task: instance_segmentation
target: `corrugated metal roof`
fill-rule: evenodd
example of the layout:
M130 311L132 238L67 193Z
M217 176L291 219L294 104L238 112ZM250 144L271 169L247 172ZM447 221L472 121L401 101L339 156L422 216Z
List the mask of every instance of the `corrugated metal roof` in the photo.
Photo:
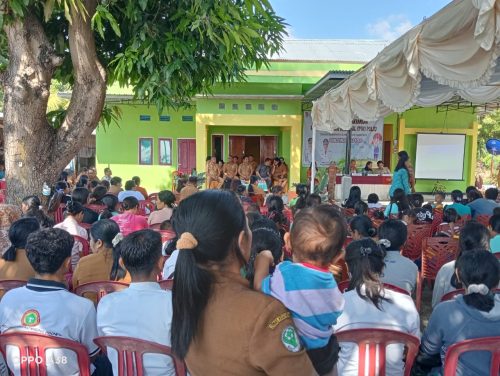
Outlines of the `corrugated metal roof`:
M390 43L388 41L374 40L329 40L307 39L286 39L283 44L284 50L280 53L271 57L272 61L305 61L346 62L356 62L365 63L371 60L385 47Z

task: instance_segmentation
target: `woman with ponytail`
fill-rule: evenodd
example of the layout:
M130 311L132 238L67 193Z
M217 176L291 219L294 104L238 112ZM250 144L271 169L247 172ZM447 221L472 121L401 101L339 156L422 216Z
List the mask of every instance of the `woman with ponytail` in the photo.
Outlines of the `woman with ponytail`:
M130 283L131 278L128 272L123 268L119 264L120 255L119 244L123 238L117 223L108 219L104 219L93 224L90 230L90 245L92 254L80 259L73 274L73 288L86 283L100 281L116 281Z
M365 238L372 238L377 235L377 231L372 222L370 218L365 215L358 215L353 217L349 224L351 231L353 240L359 240Z
M21 218L12 224L8 232L8 235L11 245L5 252L0 260L0 280L26 280L26 281L35 276L35 272L26 256L25 247L27 239L30 234L39 230L40 226L38 222L35 218Z
M373 239L365 238L360 240L352 242L346 249L346 261L351 278L348 291L344 293L345 304L343 313L339 318L334 328L335 332L353 329L370 328L397 330L420 337L420 323L419 316L414 303L410 296L390 290L384 289L381 277L384 267L385 251ZM358 376L358 352L357 345L350 343L340 343L341 350L338 365L338 374L344 376ZM403 359L404 355L404 345L389 345L386 354L386 375L402 375L404 367Z
M500 295L492 291L499 286L500 278L500 265L495 256L485 250L473 252L465 252L457 262L457 268L456 275L465 290L464 295L459 295L455 299L438 304L432 313L426 330L422 338L420 350L414 370L416 374L428 374L435 367L441 368L448 348L454 344L468 339L500 336ZM459 376L480 375L490 375L491 355L487 352L474 351L464 354L460 357L455 375Z
M185 360L191 376L224 374L247 375L274 375L307 376L315 374L314 369L301 345L289 313L279 301L250 289L248 281L242 277L241 270L249 259L252 238L241 204L235 195L226 191L209 190L193 195L182 201L174 215L174 226L179 238L177 245L179 253L174 275L173 298L173 315L171 335L173 353Z
M79 224L83 222L84 214L84 209L83 205L78 202L74 201L70 201L66 206L66 217L64 221L54 226L54 228L58 228L66 231L70 234L74 236L78 236L84 239L88 240L88 235L87 230ZM72 268L74 269L80 258L80 254L82 251L82 244L78 242L74 243L71 259Z
M24 217L32 217L37 219L39 223L41 228L49 228L54 225L54 221L51 219L43 212L40 199L36 196L27 196L22 200L21 209Z

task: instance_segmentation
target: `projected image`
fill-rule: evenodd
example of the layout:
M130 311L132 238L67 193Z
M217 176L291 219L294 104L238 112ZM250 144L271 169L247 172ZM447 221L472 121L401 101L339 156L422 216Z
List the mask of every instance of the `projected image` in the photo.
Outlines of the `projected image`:
M449 180L463 180L464 157L465 145L465 135L441 134L417 134L417 140L415 170L415 175L416 179Z

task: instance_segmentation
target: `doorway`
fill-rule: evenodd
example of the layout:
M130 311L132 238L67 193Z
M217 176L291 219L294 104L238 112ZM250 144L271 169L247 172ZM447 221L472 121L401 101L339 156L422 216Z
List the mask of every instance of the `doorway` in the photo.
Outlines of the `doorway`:
M223 135L212 135L212 152L211 156L215 156L217 158L217 162L223 160L223 155L224 155L223 151L224 137Z
M236 156L241 160L244 155L253 155L255 160L261 163L267 158L275 158L277 155L277 136L229 136L229 156Z
M193 139L178 139L178 171L185 174L190 174L196 167L196 141Z

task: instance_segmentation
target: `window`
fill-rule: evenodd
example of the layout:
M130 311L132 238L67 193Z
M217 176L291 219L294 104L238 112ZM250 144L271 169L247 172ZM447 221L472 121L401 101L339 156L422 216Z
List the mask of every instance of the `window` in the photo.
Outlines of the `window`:
M153 138L139 138L139 164L142 165L152 165L153 163Z
M245 104L245 109L248 110L252 110L252 104Z
M278 105L276 104L272 104L271 108L273 112L274 111L278 111Z
M172 139L168 138L160 138L159 141L159 164L162 165L168 165L168 166L172 165Z
M218 107L219 107L220 110L225 110L225 103L219 103Z
M260 111L264 111L265 109L265 105L263 104L258 104L258 110Z
M161 115L160 118L160 122L169 122L171 119L172 118L168 115Z
M151 116L149 115L140 115L140 121L149 121L151 120Z
M232 104L232 110L238 110L239 108L238 104Z
M184 115L183 117L182 115L182 121L185 122L192 122L193 120L193 116L188 115Z

